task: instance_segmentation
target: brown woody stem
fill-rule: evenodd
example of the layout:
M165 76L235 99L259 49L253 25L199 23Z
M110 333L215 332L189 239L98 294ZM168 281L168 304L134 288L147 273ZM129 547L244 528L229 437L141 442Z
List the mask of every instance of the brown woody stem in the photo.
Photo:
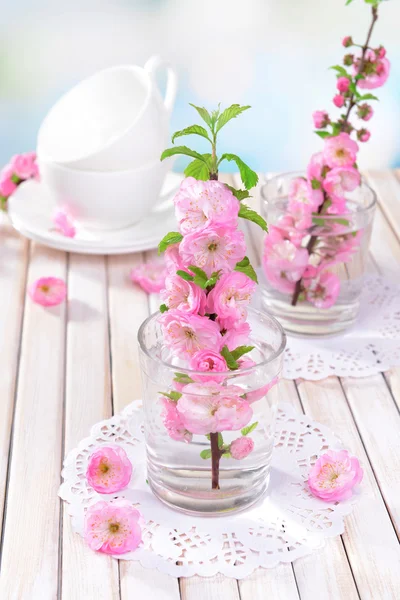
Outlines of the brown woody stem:
M219 468L220 460L222 453L219 447L218 442L218 433L210 433L211 450L212 456L211 455L212 467L212 489L220 490L219 481Z

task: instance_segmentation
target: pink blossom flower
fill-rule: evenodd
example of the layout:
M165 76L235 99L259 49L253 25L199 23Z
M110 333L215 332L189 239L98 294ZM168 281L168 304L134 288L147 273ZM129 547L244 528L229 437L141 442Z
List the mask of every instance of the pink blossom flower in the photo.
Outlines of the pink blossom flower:
M270 249L266 244L264 247L263 262L263 266L266 277L273 287L284 293L293 293L295 284L302 276L308 262L309 255L305 248L297 248L291 241L285 240L274 244Z
M345 100L344 96L340 94L336 94L333 99L333 102L335 106L339 108L343 107Z
M337 82L337 88L341 93L345 93L349 90L350 82L349 78L341 76L342 77L338 77Z
M205 434L225 431L238 430L246 426L252 417L253 412L248 402L240 397L243 392L242 388L235 386L222 386L215 382L195 383L185 386L184 392L177 402L177 409L186 428L194 434Z
M168 246L164 253L164 257L166 268L169 274L175 275L178 270L186 270L183 262L179 253L179 243L178 243Z
M336 167L327 173L326 177L323 183L325 191L332 197L343 198L346 192L355 190L360 184L361 179L359 171L353 167Z
M248 344L251 330L248 321L243 321L238 323L233 324L224 334L222 340L222 345L226 345L231 352L233 350L239 346Z
M307 168L307 176L310 181L314 180L321 181L322 179L322 171L324 164L323 152L317 152L319 153L314 153L311 157L309 164Z
M144 263L130 270L130 277L133 282L138 284L143 290L149 294L152 293L158 293L164 288L167 271L164 263L157 261L146 263Z
M187 281L176 275L168 275L165 280L165 288L161 292L161 297L169 309L176 309L188 314L197 314L204 315L206 304L206 294L200 287L191 282Z
M233 459L240 460L245 458L253 451L254 447L254 442L252 438L243 436L234 440L233 440L230 446L230 452Z
M21 179L21 180L25 180L30 178L37 177L38 173L38 169L36 161L36 155L34 152L27 153L13 156L11 160L11 166L15 175Z
M376 51L377 56L382 59L383 58L386 56L386 49L382 46L380 46Z
M84 536L87 543L91 549L104 553L113 555L117 555L132 551L138 547L142 540L142 534L139 522L141 516L138 510L133 507L131 503L124 499L119 498L110 502L101 501L89 507L86 512L85 517Z
M102 446L95 451L90 457L87 469L86 476L89 485L97 492L107 494L111 494L119 491L123 489L129 484L132 473L132 465L124 449L119 446Z
M313 189L310 183L301 177L298 177L293 179L290 183L288 196L289 200L288 208L290 212L299 205L304 206L310 209L310 211L316 210L323 202L323 195L321 189Z
M343 132L336 136L327 138L326 138L324 143L323 156L326 163L330 168L339 167L352 167L356 160L357 154L359 148L357 143L350 138L349 134Z
M53 221L56 226L57 230L63 235L67 237L72 238L76 236L76 230L73 219L66 209L62 209L56 211L53 217Z
M351 36L345 36L342 41L342 45L345 47L349 47L353 45L353 42Z
M318 459L309 474L308 483L311 493L321 499L328 502L336 502L349 499L353 493L353 488L360 483L363 477L363 471L357 458L350 456L346 450L338 451L329 450Z
M205 229L186 235L180 243L180 255L185 265L194 265L204 270L209 278L213 272L221 270L223 272L231 271L235 266L237 262L241 261L245 256L246 246L243 232L233 229L225 227L207 227Z
M259 400L268 394L268 393L278 382L278 377L274 377L269 383L262 387L256 390L251 391L246 393L246 401L250 403L250 404Z
M368 73L363 72L364 78L357 81L357 86L362 89L375 89L382 86L388 79L390 71L390 63L388 59L384 58L379 58L372 50L368 50L366 54L366 60L364 63L364 70L368 67ZM357 74L360 66L360 59L357 59L354 64L354 73Z
M0 195L7 198L14 192L17 187L16 183L12 179L13 174L13 170L10 165L6 165L0 172Z
M207 297L207 312L211 314L217 314L219 323L223 329L227 329L237 322L245 320L247 316L247 308L255 291L256 283L243 273L239 272L231 272L223 275L218 281Z
M192 378L196 381L203 382L212 381L220 382L225 378L214 374L220 372L225 372L229 370L226 361L220 353L212 350L205 349L199 351L194 354L190 361L190 368L195 371L204 371L208 375L192 375Z
M183 441L186 443L192 442L192 433L187 430L184 426L180 415L177 410L176 402L171 401L164 397L160 400L163 406L163 410L161 416L163 423L170 437L176 441ZM184 386L182 386L181 391L183 391Z
M357 133L357 139L362 142L367 142L370 138L371 134L370 131L364 128L361 128Z
M325 128L328 125L329 121L329 116L327 112L325 111L314 111L312 117L313 117L314 125L317 129Z
M28 294L34 302L43 306L54 306L63 302L67 293L66 283L61 279L53 277L43 277L32 283L28 289Z
M364 104L359 105L357 109L357 116L361 119L365 121L367 121L371 119L374 113L372 106L366 103L362 103Z
M235 228L237 225L238 215L240 204L238 200L226 186L226 185L218 181L199 181L191 177L185 179L174 199L176 215L179 223L179 231L183 234L187 234L201 229L209 225L220 226Z
M328 271L325 271L311 279L303 279L307 300L316 307L326 309L332 307L335 303L339 295L340 289L340 280L338 276Z
M177 309L172 309L165 313L160 318L160 322L162 326L165 338L165 343L175 352L177 356L188 359L201 349L212 349L216 351L220 350L222 343L222 338L218 324L207 317L196 315L189 315Z

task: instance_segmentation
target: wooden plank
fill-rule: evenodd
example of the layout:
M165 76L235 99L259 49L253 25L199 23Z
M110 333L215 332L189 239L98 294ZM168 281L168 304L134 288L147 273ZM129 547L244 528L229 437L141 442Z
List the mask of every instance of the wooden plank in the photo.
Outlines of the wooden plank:
M27 299L24 317L23 332L15 416L8 494L6 504L2 561L2 576L0 582L0 597L9 600L52 600L57 596L58 576L59 520L60 505L57 493L60 479L63 400L64 365L65 304L50 308L44 308ZM66 279L66 258L64 254L35 245L32 250L28 276L29 284L41 276L52 275Z
M219 574L212 577L203 578L196 576L188 578L180 578L180 584L181 596L182 600L245 600L240 598L237 581Z
M2 223L0 215L0 254L1 258L0 271L1 308L0 313L0 454L0 536L1 536L7 479L9 455L14 408L14 403L20 346L25 294L25 283L27 271L29 246L27 241L16 233L6 222Z
M68 308L66 378L65 431L65 452L67 453L89 434L92 425L111 416L110 360L108 336L107 285L105 259L99 256L70 255L68 287L69 291ZM118 563L111 557L92 551L80 536L73 532L70 517L67 513L67 505L64 503L63 512L62 550L62 575L61 598L70 599L91 598L110 600L117 600L119 596Z
M390 224L400 239L400 187L398 178L400 178L400 170L393 171L388 169L379 171L369 170L366 173L368 180L377 193L379 202Z
M400 538L400 433L400 416L388 389L382 380L381 374L372 377L356 379L345 378L341 380L359 431L366 449L382 494L398 535Z
M316 382L306 381L298 381L298 388L302 402L307 414L334 430L349 451L358 457L364 469L364 479L362 485L362 493L354 510L346 519L343 538L347 553L361 598L375 600L395 598L399 587L400 549L397 539L364 448L345 397L337 379L332 377L321 381Z
M129 276L130 269L142 263L144 259L143 254L108 256L108 284L111 346L112 366L112 378L114 411L119 412L133 400L141 398L141 379L137 338L137 333L141 323L149 316L148 296L139 286L132 283Z
M281 563L273 569L258 569L250 576L238 582L241 600L264 600L274 598L285 600L299 600L300 597L293 574L293 570L291 565Z
M142 322L149 314L149 299L147 295L139 286L132 283L129 277L130 269L142 263L146 258L141 254L108 257L108 286L112 364L112 379L114 412L118 413L133 400L141 398L142 389L137 338L137 332ZM120 573L121 599L127 600L133 597L150 596L162 600L179 600L180 596L178 583L177 579L156 570L146 569L136 562L120 560Z

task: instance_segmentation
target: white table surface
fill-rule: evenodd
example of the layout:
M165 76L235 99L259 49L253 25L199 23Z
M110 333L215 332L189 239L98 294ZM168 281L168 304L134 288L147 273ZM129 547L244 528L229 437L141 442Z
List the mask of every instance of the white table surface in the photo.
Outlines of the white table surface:
M178 579L142 567L135 562L118 561L91 551L72 529L67 510L57 496L63 456L88 433L92 424L117 412L141 394L136 334L141 321L158 306L157 296L149 297L129 281L129 268L151 258L152 253L108 257L67 254L28 242L5 225L0 225L0 511L2 518L0 600L98 600L151 598L155 600L314 600L400 599L400 368L393 369L381 375L360 379L330 377L320 382L281 381L282 399L333 429L352 453L361 459L365 474L360 501L347 520L344 535L328 541L325 548L306 558L268 570L259 569L241 582L221 576L205 579L197 577ZM370 269L400 280L400 173L383 171L366 173L378 193L380 202L372 236ZM68 303L46 310L26 299L26 284L44 275L60 276L68 281ZM259 263L260 236L251 225L246 230L251 261Z

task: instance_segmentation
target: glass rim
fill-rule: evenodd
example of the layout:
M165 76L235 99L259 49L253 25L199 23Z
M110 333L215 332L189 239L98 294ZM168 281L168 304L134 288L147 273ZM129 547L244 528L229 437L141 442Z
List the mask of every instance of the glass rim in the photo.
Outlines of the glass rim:
M365 213L371 211L376 207L377 203L377 195L374 189L370 186L365 177L361 174L361 182L359 187L364 186L368 189L371 194L371 200L367 206L360 206L360 210L356 212L355 211L351 212L341 213L340 215L328 214L323 215L324 219L337 219L338 216L343 217L350 215L359 214L363 212ZM260 193L262 197L262 199L268 201L268 199L265 194L263 190L272 182L273 182L279 178L292 176L293 178L303 176L305 173L305 171L291 171L289 172L283 172L269 177L265 174L265 180L260 189Z
M281 341L279 347L268 359L258 362L250 367L235 370L219 371L215 374L222 377L231 377L240 374L248 374L261 367L265 366L274 361L282 355L286 347L287 336L282 326L276 318L269 313L265 312L249 307L248 311L253 314L268 318L277 329L281 337ZM153 313L143 321L138 331L137 337L140 349L143 353L151 359L168 368L184 374L207 375L207 371L199 371L174 365L159 358L151 355L144 343L144 331L151 321L161 314L160 311Z

